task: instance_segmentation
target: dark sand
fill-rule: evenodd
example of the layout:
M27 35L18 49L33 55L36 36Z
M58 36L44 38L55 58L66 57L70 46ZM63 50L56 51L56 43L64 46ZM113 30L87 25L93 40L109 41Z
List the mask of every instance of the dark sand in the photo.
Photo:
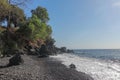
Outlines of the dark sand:
M61 62L54 60L56 59L46 58L38 58L35 56L31 56L23 55L24 63L20 65L16 66L9 67L5 68L0 68L0 80L93 80L90 76L81 72L77 72L76 70L68 68L62 64L61 63ZM0 66L6 65L8 63L8 59L10 58L3 58L1 59L0 60Z

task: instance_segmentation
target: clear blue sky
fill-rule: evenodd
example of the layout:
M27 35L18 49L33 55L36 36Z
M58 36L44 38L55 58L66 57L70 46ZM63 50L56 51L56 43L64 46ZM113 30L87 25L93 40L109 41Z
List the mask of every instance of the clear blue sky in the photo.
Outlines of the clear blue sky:
M48 23L52 26L53 32L53 37L55 38L56 42L56 44L58 47L65 46L72 49L101 49L116 48L120 48L120 0L34 0L34 1L30 3L26 12L27 15L31 15L29 13L30 9L34 9L35 8L39 5L44 7L47 8L50 18L50 22Z

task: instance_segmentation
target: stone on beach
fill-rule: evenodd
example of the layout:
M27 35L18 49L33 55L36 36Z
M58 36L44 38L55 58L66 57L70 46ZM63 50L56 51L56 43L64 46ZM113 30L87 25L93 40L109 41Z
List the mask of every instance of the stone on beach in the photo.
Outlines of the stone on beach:
M9 60L8 66L18 65L24 62L20 54L18 53L16 54L11 58Z
M76 67L74 64L70 64L69 66L70 68L75 69Z

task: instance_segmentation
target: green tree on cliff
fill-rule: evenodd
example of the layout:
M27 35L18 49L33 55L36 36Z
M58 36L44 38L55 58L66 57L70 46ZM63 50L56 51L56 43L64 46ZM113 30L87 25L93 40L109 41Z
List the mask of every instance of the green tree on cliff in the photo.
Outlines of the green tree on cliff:
M49 37L51 37L52 31L51 26L50 26L45 22L44 21L44 20L48 20L48 15L47 10L41 12L39 12L43 9L43 10L46 8L39 7L34 10L31 10L37 12L38 12L44 16L40 16L32 12L32 17L28 19L25 25L18 30L24 32L24 34L27 38L28 37L29 40L34 40L41 39L45 40ZM28 31L29 31L29 33L25 33ZM40 11L39 10L38 8L40 8ZM47 13L47 17L46 15Z
M45 23L49 21L49 16L47 11L46 8L45 8L38 6L36 9L31 11L33 15L35 15L39 18L41 22Z
M20 2L17 0L12 1L14 2L11 1L13 0L3 0L3 3L1 0L0 3L2 6L0 8L0 21L1 23L5 21L7 21L8 25L7 27L10 27L10 24L13 23L15 27L18 26L19 26L18 30L17 28L8 28L0 33L0 44L3 46L0 46L0 48L4 53L8 52L8 53L13 51L17 49L24 48L25 46L30 44L30 42L31 42L36 45L39 43L43 44L44 42L45 44L45 41L50 39L51 38L52 30L51 26L46 23L50 20L49 19L48 13L46 9L42 7L38 7L34 10L32 10L32 16L29 18L25 18L24 12L20 7L19 8L18 3L12 3L15 2L16 1ZM23 0L19 0L21 1ZM18 5L16 5L14 4L16 4ZM2 12L3 10L3 14ZM12 51L9 51L10 50Z

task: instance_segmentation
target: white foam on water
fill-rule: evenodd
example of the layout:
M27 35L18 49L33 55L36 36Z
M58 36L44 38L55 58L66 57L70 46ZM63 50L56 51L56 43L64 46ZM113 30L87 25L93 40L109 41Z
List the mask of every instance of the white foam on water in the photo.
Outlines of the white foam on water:
M66 54L60 54L56 56L51 56L51 57L56 59L63 62L61 63L65 65L66 65L68 68L71 63L72 63L76 65L76 70L82 72L83 72L90 75L90 76L94 78L94 80L120 80L120 63L109 61L100 60L91 58L77 56L77 55L70 54L64 53Z

